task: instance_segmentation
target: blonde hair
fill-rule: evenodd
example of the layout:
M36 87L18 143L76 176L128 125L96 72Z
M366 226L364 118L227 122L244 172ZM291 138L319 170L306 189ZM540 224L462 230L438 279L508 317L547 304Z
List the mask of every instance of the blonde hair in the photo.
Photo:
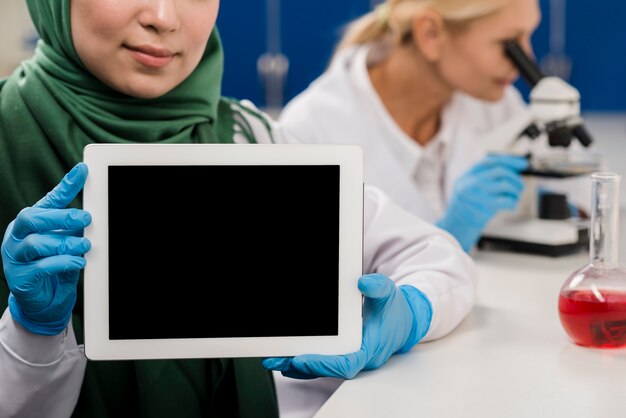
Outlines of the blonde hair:
M340 42L337 47L337 51L353 45L372 43L389 40L396 44L402 44L410 33L413 18L425 9L429 8L439 13L447 25L452 28L462 29L475 20L489 15L497 11L510 0L383 0L375 9L354 21L348 25Z

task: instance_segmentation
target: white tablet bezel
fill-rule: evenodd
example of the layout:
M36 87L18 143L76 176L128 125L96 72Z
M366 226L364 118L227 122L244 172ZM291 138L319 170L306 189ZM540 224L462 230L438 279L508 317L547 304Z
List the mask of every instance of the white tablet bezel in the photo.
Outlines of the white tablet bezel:
M361 147L352 145L270 144L91 144L84 148L84 161L90 169L83 193L83 207L92 215L92 224L85 229L85 236L92 242L92 248L86 255L87 263L84 274L84 321L85 355L92 360L257 357L292 356L302 354L343 354L360 350L362 327L362 297L357 287L357 282L362 273L363 197L363 157ZM108 293L108 165L336 165L340 166L339 299L338 336L219 338L121 340L109 340L108 323L109 314ZM325 309L322 305L311 309Z

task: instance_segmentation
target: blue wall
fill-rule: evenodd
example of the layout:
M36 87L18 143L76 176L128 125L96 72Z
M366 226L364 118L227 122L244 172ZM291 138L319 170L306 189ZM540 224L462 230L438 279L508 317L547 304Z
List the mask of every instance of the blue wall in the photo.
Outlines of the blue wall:
M615 0L570 0L567 4L567 21L566 54L572 59L572 70L569 82L580 90L582 97L582 107L584 111L626 111L626 2ZM319 0L312 2L292 0L281 2L282 53L289 59L290 65L284 97L290 99L302 90L325 69L344 24L370 10L370 0ZM249 99L260 106L264 106L264 97L256 66L257 59L266 51L266 21L265 0L246 0L230 1L226 0L222 1L218 22L225 48L225 73L223 91L225 95ZM532 38L537 57L540 61L549 51L549 0L540 0L544 19ZM525 95L529 89L520 81L516 84Z
M320 0L316 1L282 0L281 8L282 53L288 57L290 66L285 88L285 98L289 99L301 91L326 68L333 49L340 36L341 26L350 20L368 11L371 0ZM223 87L223 94L239 98L247 98L260 106L264 105L264 94L257 72L256 61L266 50L266 13L264 0L244 0L232 1L222 0L217 24L223 41L225 52L225 73Z

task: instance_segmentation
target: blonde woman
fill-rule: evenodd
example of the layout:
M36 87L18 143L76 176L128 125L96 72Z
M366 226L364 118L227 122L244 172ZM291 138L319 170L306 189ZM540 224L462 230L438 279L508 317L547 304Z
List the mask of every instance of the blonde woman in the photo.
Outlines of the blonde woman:
M519 73L505 54L503 43L514 39L531 54L530 38L540 21L540 12L537 0L387 0L348 26L328 70L285 107L280 118L283 127L302 143L357 143L364 149L366 182L382 188L400 205L452 234L468 253L472 250L489 220L498 212L515 207L524 186L520 174L527 166L527 161L521 157L487 156L481 142L486 134L520 111L525 111L525 103L513 84ZM338 380L289 381L277 375L276 379L282 417L311 417L338 385ZM429 334L424 341L440 337Z
M486 157L481 142L487 133L526 107L525 103L512 84L518 77L518 71L505 55L503 44L509 40L517 40L527 52L531 53L530 37L541 19L537 0L388 0L349 26L328 70L286 106L280 120L302 143L358 143L365 151L366 181L385 190L397 203L454 235L466 251L471 251L488 221L500 210L514 209L523 187L520 173L528 163L520 157Z

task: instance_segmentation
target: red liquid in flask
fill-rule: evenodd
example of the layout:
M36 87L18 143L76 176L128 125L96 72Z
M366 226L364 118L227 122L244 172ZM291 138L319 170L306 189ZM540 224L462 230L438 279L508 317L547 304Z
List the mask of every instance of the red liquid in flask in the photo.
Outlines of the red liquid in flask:
M559 310L561 322L565 330L575 343L584 346L602 348L613 348L626 346L626 292L620 291L597 290L601 298L590 290L573 290L562 292L559 298Z

